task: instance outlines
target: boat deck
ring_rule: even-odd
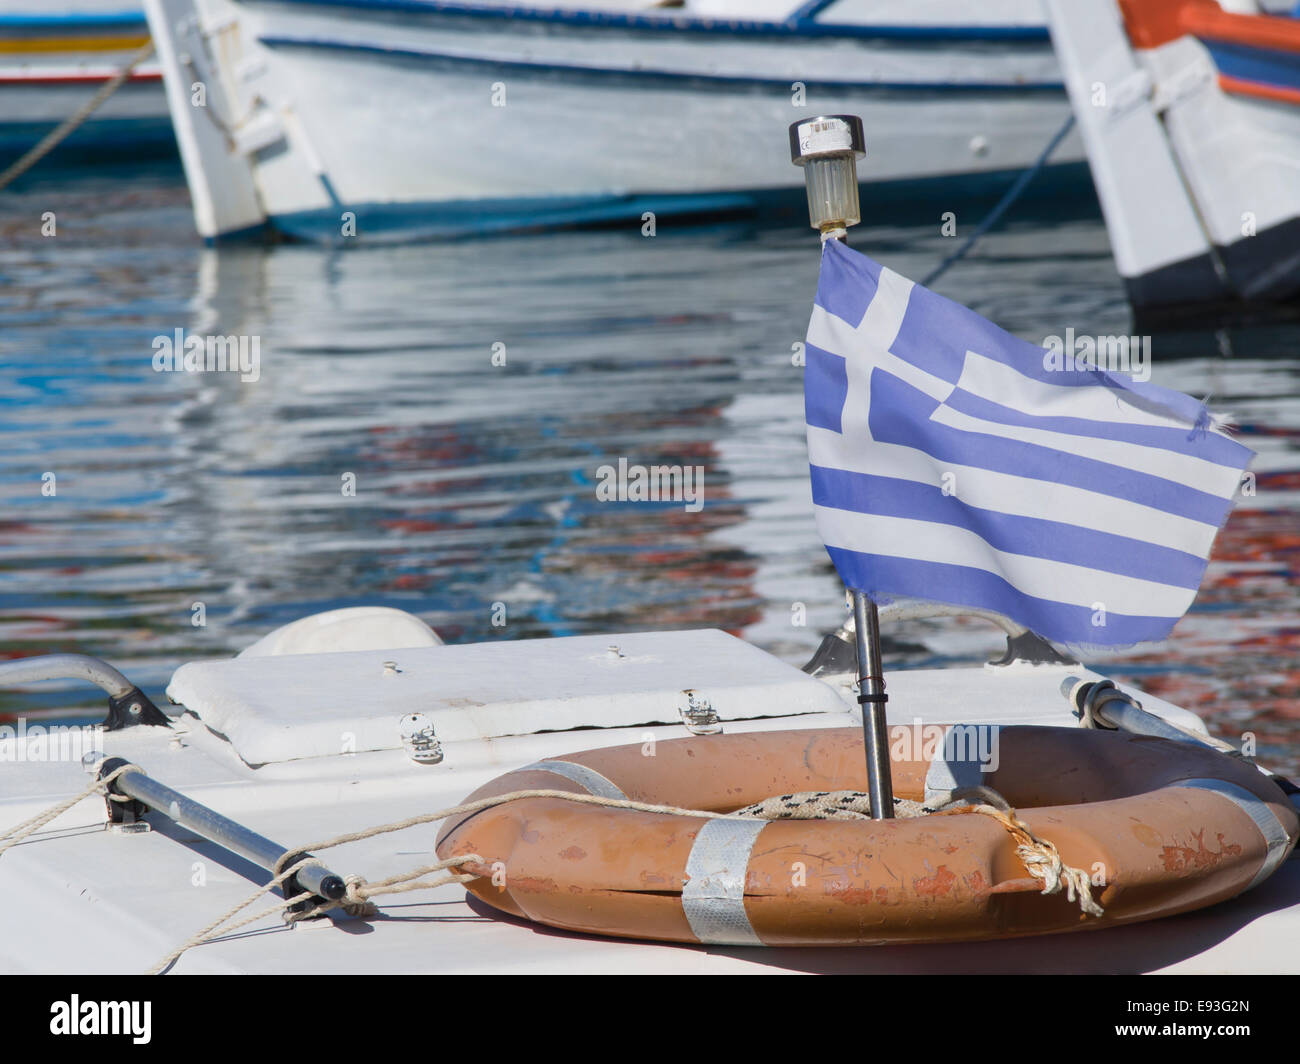
[[[368,920],[339,917],[285,928],[276,915],[182,956],[175,972],[743,973],[782,972],[866,973],[1125,972],[1229,973],[1300,972],[1300,959],[1284,944],[1300,939],[1300,864],[1289,860],[1273,878],[1240,898],[1199,913],[1100,931],[982,943],[825,949],[677,946],[571,934],[505,917],[470,899],[460,885],[380,899],[381,916]],[[7,900],[0,936],[0,969],[44,972],[143,972],[266,880],[265,872],[156,815],[148,833],[118,834],[104,830],[103,801],[89,798],[0,859],[0,889]],[[237,756],[229,742],[187,712],[170,732],[143,726],[104,735],[105,752],[130,759],[157,779],[288,847],[454,805],[494,776],[528,762],[595,747],[679,738],[686,734],[683,724],[571,730],[449,741],[439,765],[417,764],[398,748],[250,766]],[[890,677],[894,723],[961,721],[1071,725],[1074,721],[1057,689],[1067,674],[1087,674],[1078,667],[1015,666],[1008,668],[903,671]],[[429,824],[323,851],[320,855],[335,872],[379,878],[430,862],[437,825]],[[87,778],[77,763],[11,762],[5,765],[0,824],[16,824],[84,785]],[[844,710],[724,723],[728,732],[853,725],[847,700]],[[1188,714],[1144,696],[1147,707],[1186,724]],[[263,897],[248,914],[274,904]],[[846,677],[831,686],[847,694]]]

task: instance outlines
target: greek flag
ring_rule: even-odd
[[[1048,351],[1008,334],[973,312],[898,275],[833,239],[824,244],[818,291],[806,343],[805,403],[812,490],[818,529],[841,579],[878,602],[904,596],[995,610],[1053,641],[1076,646],[1126,645],[1165,638],[1195,598],[1211,548],[1253,453],[1220,430],[1200,401],[1099,367],[1056,364]]]

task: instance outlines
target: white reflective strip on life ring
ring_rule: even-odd
[[[693,932],[702,943],[721,945],[763,945],[750,923],[744,907],[744,888],[748,864],[754,843],[768,821],[760,819],[714,819],[706,822],[697,835],[686,864],[685,872],[689,878],[682,890],[683,909]]]
[[[610,780],[591,768],[576,763],[559,760],[542,760],[522,767],[519,771],[542,771],[559,775],[582,786],[592,795],[612,799],[627,800],[627,795]]]
[[[1287,855],[1291,841],[1283,825],[1267,804],[1251,792],[1240,786],[1223,780],[1202,778],[1175,781],[1168,786],[1203,789],[1220,795],[1232,801],[1251,817],[1265,839],[1268,847],[1266,856],[1260,868],[1251,882],[1245,889],[1251,889],[1270,876]]]

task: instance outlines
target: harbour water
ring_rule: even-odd
[[[817,239],[810,229],[744,223],[546,234],[350,251],[283,245],[207,250],[196,241],[180,171],[113,170],[32,180],[0,201],[0,655],[87,652],[113,662],[158,699],[172,669],[188,659],[230,655],[275,626],[319,610],[374,602],[414,611],[451,642],[690,627],[722,627],[801,665],[845,608],[810,512],[798,351],[817,278]],[[1300,769],[1300,367],[1293,325],[1154,335],[1154,381],[1202,396],[1234,416],[1243,440],[1257,451],[1256,478],[1220,537],[1201,594],[1168,643],[1095,658],[1099,667],[1202,714],[1221,735],[1255,734],[1261,760],[1293,773]],[[1128,335],[1132,326],[1095,203],[1022,208],[934,286],[1021,336]],[[982,623],[933,620],[885,632],[889,668],[982,661],[1001,637]],[[935,216],[873,221],[869,203],[852,243],[908,276],[921,277],[956,246]],[[601,466],[698,468],[702,502],[602,500]],[[224,336],[256,358],[256,373],[171,371],[158,356],[186,336]],[[95,694],[67,689],[0,693],[5,719],[65,707],[94,713]],[[52,211],[56,235],[41,235],[45,213]],[[979,220],[959,215],[958,240]]]

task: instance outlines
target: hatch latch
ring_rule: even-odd
[[[708,735],[721,733],[723,729],[718,715],[708,699],[693,690],[687,689],[682,692],[679,712],[688,731],[696,735]]]

